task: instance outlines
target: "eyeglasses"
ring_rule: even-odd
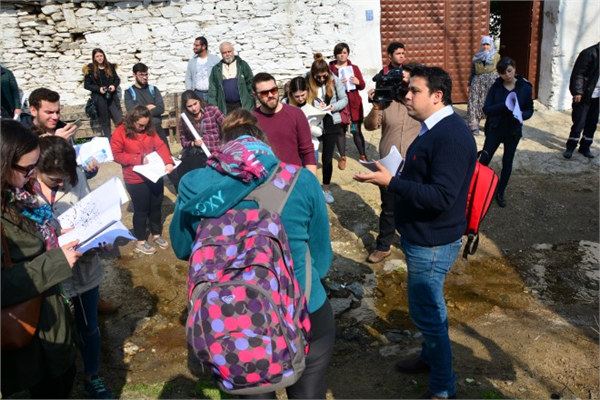
[[[322,81],[327,80],[329,75],[326,73],[321,75],[316,75],[313,77],[317,80],[318,80]]]
[[[31,176],[37,165],[37,163],[25,167],[18,165],[14,164],[13,166],[12,164],[12,168],[23,173],[26,178],[30,176]]]
[[[278,95],[279,91],[278,87],[274,87],[268,90],[259,91],[257,92],[261,97],[265,98],[269,96],[269,95],[273,96]]]
[[[137,76],[144,77],[148,77],[149,74],[147,73],[136,73]]]

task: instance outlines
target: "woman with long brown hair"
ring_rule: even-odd
[[[164,195],[163,177],[153,182],[133,170],[133,166],[148,164],[147,156],[156,151],[164,163],[166,173],[170,174],[174,169],[174,163],[169,150],[156,132],[152,124],[152,114],[145,106],[137,105],[126,114],[122,124],[117,127],[111,139],[111,148],[115,162],[121,164],[126,188],[131,198],[134,210],[133,215],[133,232],[138,241],[134,251],[150,255],[156,253],[156,249],[147,242],[146,224],[148,220],[153,243],[166,250],[169,246],[167,241],[161,237],[162,229],[162,219],[161,208]]]
[[[103,50],[99,48],[95,48],[92,52],[92,62],[83,68],[84,76],[84,87],[91,92],[92,99],[95,103],[100,123],[102,128],[103,136],[111,138],[111,117],[115,125],[119,124],[123,117],[119,99],[116,92],[120,84],[120,79],[116,72],[117,64],[109,63]]]
[[[72,268],[82,253],[72,249],[79,243],[75,241],[58,247],[58,233],[50,224],[54,220],[49,206],[40,204],[37,200],[33,188],[36,176],[35,170],[40,153],[37,136],[16,121],[1,120],[1,183],[2,199],[1,203],[2,223],[2,279],[1,300],[3,309],[30,301],[41,295],[37,328],[30,342],[18,348],[5,349],[5,341],[12,338],[4,336],[6,326],[2,326],[1,383],[2,398],[7,398],[17,392],[29,389],[31,398],[69,398],[75,375],[75,327],[61,282],[72,276]]]
[[[204,144],[212,154],[221,144],[221,125],[225,117],[218,107],[206,104],[196,92],[192,90],[186,90],[181,97],[181,108],[189,120],[200,139],[197,140],[182,117],[178,125],[178,130],[181,143],[183,149],[180,156],[182,163],[178,168],[179,177],[181,178],[189,171],[206,166],[207,155],[204,152],[201,147]]]
[[[325,116],[323,120],[323,134],[319,139],[323,142],[322,157],[323,181],[322,186],[323,192],[327,203],[333,203],[334,199],[332,195],[329,187],[333,171],[333,156],[336,144],[340,137],[343,133],[341,123],[341,117],[340,112],[347,106],[348,101],[344,86],[341,82],[338,77],[331,72],[328,64],[321,53],[314,54],[314,61],[307,76],[308,88],[308,103],[318,108],[331,113]],[[344,160],[346,154],[340,154],[341,160]]]

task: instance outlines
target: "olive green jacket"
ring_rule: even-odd
[[[20,228],[11,216],[5,213],[1,219],[13,266],[7,269],[2,263],[1,280],[1,302],[4,307],[27,300],[41,293],[43,294],[38,329],[31,343],[22,349],[11,352],[1,352],[1,390],[4,397],[13,392],[23,390],[40,382],[44,376],[62,376],[74,362],[76,353],[75,340],[75,325],[68,306],[63,302],[58,284],[72,275],[72,271],[61,248],[46,251],[44,238],[38,231],[26,227]]]

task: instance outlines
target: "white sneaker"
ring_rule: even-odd
[[[334,198],[329,190],[325,190],[327,191],[323,191],[323,192],[325,199],[326,203],[332,203],[334,202]]]

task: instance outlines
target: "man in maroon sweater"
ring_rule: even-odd
[[[302,165],[316,175],[317,168],[314,148],[311,140],[310,127],[304,114],[299,108],[280,103],[279,98],[279,91],[274,76],[263,72],[255,75],[252,83],[253,95],[261,105],[252,112],[258,119],[260,128],[266,133],[269,143],[277,158],[286,163],[298,165]]]

